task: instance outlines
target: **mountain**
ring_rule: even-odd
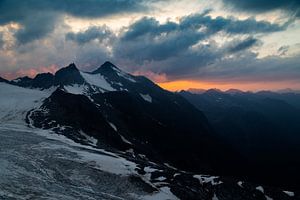
[[[0,83],[0,139],[4,154],[0,154],[0,161],[3,161],[5,170],[0,170],[0,176],[6,176],[8,181],[0,181],[0,187],[3,191],[4,199],[16,193],[14,188],[26,188],[21,192],[34,193],[35,198],[47,197],[55,198],[62,196],[72,199],[92,197],[99,199],[225,199],[262,199],[271,198],[290,199],[299,197],[298,187],[292,187],[286,182],[276,187],[271,183],[265,184],[249,177],[241,167],[251,165],[244,154],[232,147],[230,140],[225,140],[215,129],[214,124],[209,121],[205,114],[180,95],[164,90],[145,77],[128,74],[108,61],[92,72],[83,72],[73,63],[59,70],[54,74],[44,73],[32,78],[24,77],[5,83]],[[206,91],[210,98],[220,101],[217,90]],[[72,188],[62,193],[60,188]],[[229,94],[222,93],[222,98]],[[23,181],[13,181],[18,178]]]
[[[73,63],[68,66],[57,71],[54,75],[50,73],[46,73],[38,74],[33,78],[26,77],[18,78],[14,80],[11,81],[12,84],[23,87],[30,88],[49,89],[50,87],[62,85],[83,84],[84,82],[83,78],[81,76],[79,71],[75,65],[74,63]]]
[[[299,185],[300,179],[300,175],[298,171],[300,164],[299,156],[300,152],[299,143],[300,145],[300,118],[299,99],[300,95],[294,94],[280,94],[268,91],[255,93],[247,92],[236,92],[232,93],[209,90],[202,94],[194,94],[183,91],[179,93],[205,114],[214,129],[219,136],[243,155],[252,164],[247,166],[240,165],[239,171],[249,175],[255,180],[276,184],[287,183],[291,185]]]
[[[190,88],[186,91],[197,94],[201,94],[205,92],[207,90],[203,89],[191,88]]]
[[[229,89],[225,91],[225,93],[232,94],[238,94],[243,93],[243,91],[236,89]]]
[[[300,92],[300,90],[296,90],[289,88],[284,89],[278,90],[275,92],[280,93],[294,93],[299,94]]]
[[[179,95],[164,90],[143,76],[133,76],[122,71],[110,62],[106,62],[93,72],[80,72],[73,63],[55,73],[52,87],[59,84],[59,88],[44,101],[40,108],[29,113],[27,121],[32,121],[33,126],[46,129],[52,129],[76,141],[80,141],[82,137],[81,131],[99,141],[106,141],[97,145],[111,146],[120,150],[131,149],[158,161],[167,161],[177,167],[187,170],[206,172],[217,172],[222,173],[231,168],[231,165],[227,165],[228,161],[238,155],[229,148],[220,140],[216,138],[205,116]],[[71,127],[61,131],[59,127]],[[44,85],[43,89],[49,88]]]

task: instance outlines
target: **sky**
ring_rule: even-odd
[[[201,0],[42,0],[0,0],[0,76],[10,80],[20,76],[28,76],[33,77],[38,73],[49,72],[53,73],[57,70],[73,62],[83,71],[89,71],[95,69],[108,60],[129,73],[146,76],[163,87],[170,90],[178,90],[192,88],[215,88],[224,89],[235,88],[245,90],[274,90],[286,88],[300,89],[300,0],[213,0],[209,1]]]

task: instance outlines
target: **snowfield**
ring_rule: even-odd
[[[137,173],[137,164],[115,153],[109,152],[105,150],[79,144],[61,135],[56,134],[50,130],[44,130],[28,127],[25,122],[25,118],[28,111],[39,107],[44,99],[48,97],[54,89],[45,91],[22,88],[4,83],[0,83],[0,199],[91,199],[159,199],[178,199],[171,192],[169,188],[164,187],[153,192],[149,192],[149,175],[142,176]],[[136,178],[141,181],[135,181]]]
[[[100,74],[93,74],[82,72],[80,72],[81,76],[85,79],[85,81],[91,85],[93,85],[103,89],[106,91],[115,91],[115,89],[109,84],[105,78],[105,77]]]
[[[26,114],[31,109],[39,107],[43,103],[41,102],[51,94],[51,90],[43,91],[23,88],[4,83],[0,83],[0,124],[14,123],[21,124],[25,124],[25,120]]]

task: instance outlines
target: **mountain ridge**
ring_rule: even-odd
[[[190,103],[182,96],[163,89],[145,77],[130,75],[117,68],[111,67],[110,63],[106,63],[103,68],[95,73],[80,71],[73,63],[53,75],[45,73],[38,75],[33,79],[29,78],[23,78],[26,84],[18,86],[7,83],[0,83],[0,88],[6,91],[0,90],[0,94],[6,94],[5,101],[0,101],[0,109],[9,109],[0,115],[1,119],[10,121],[16,115],[19,120],[26,118],[26,125],[34,130],[40,130],[48,134],[56,134],[65,136],[75,142],[88,147],[90,152],[106,152],[105,155],[110,155],[109,159],[117,159],[117,165],[123,166],[125,161],[135,163],[134,168],[125,165],[126,170],[129,167],[136,183],[142,183],[153,189],[149,191],[167,191],[174,199],[178,198],[191,200],[210,199],[216,196],[221,200],[232,199],[260,199],[265,200],[267,196],[290,199],[288,195],[279,188],[263,185],[263,193],[257,183],[249,181],[239,168],[248,164],[247,160],[217,136],[205,114]],[[285,190],[289,189],[297,192],[288,194],[298,197],[298,188],[290,188],[289,185],[284,185]],[[210,91],[212,97],[216,97],[217,91]],[[41,84],[36,86],[33,80],[39,80]],[[107,167],[107,163],[100,163],[100,172],[103,165]],[[93,166],[94,161],[86,166]],[[205,175],[210,173],[216,176]]]

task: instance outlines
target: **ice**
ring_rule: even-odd
[[[138,198],[133,198],[132,194],[138,197],[149,194],[140,187],[133,183],[128,175],[138,176],[137,172],[133,171],[136,167],[135,163],[128,161],[114,153],[79,144],[61,135],[54,134],[52,131],[32,128],[19,124],[0,124],[0,145],[1,149],[0,154],[0,199],[64,199],[68,200],[77,199],[140,199]]]
[[[152,103],[152,97],[148,94],[140,94],[140,95],[144,100],[149,102]]]

